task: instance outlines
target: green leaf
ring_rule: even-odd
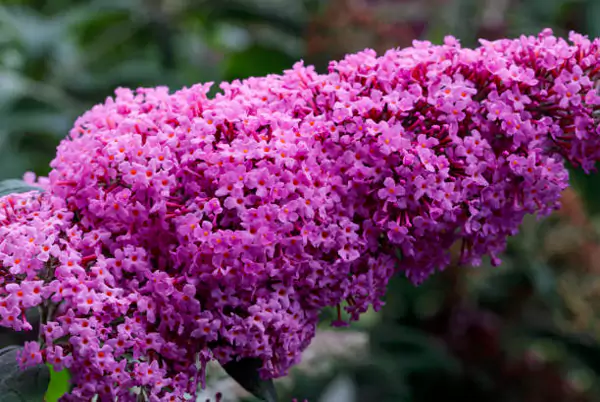
[[[18,367],[17,358],[17,353],[22,347],[10,346],[0,350],[0,402],[37,402],[42,401],[47,390],[50,379],[50,373],[48,368],[44,365],[39,365],[23,370]]]
[[[21,193],[32,191],[36,190],[41,191],[41,189],[37,187],[29,185],[22,180],[16,179],[9,179],[0,181],[0,197],[2,197],[10,194]]]
[[[57,402],[60,397],[61,397],[70,390],[70,376],[69,371],[65,369],[61,371],[57,372],[50,367],[50,383],[47,391],[45,397],[45,402]]]
[[[222,366],[225,371],[246,390],[261,400],[267,402],[277,402],[277,394],[272,380],[263,380],[260,375],[259,370],[262,365],[262,360],[255,358],[244,358],[237,361],[232,361]]]

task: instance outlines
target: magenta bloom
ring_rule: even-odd
[[[46,192],[6,196],[0,202],[0,325],[20,330],[30,329],[22,311],[45,302],[55,306],[43,328],[43,343],[28,346],[23,365],[43,360],[59,368],[71,368],[75,387],[66,400],[136,400],[130,389],[140,386],[152,401],[179,400],[202,384],[206,362],[213,358],[223,363],[238,357],[261,358],[264,377],[284,376],[313,338],[320,309],[343,304],[354,320],[371,306],[379,309],[391,275],[402,271],[417,284],[450,263],[450,246],[460,241],[462,264],[478,264],[486,254],[495,262],[526,214],[547,215],[558,207],[559,196],[569,183],[565,160],[590,172],[600,155],[599,115],[600,99],[594,88],[600,71],[600,42],[572,33],[568,43],[546,30],[536,37],[486,42],[476,49],[462,49],[452,37],[442,47],[418,41],[413,48],[391,50],[379,57],[370,49],[330,64],[328,73],[321,75],[300,63],[282,74],[221,84],[222,91],[210,100],[206,95],[211,85],[198,85],[171,93],[166,88],[123,90],[81,116],[59,148],[48,179],[41,180]]]

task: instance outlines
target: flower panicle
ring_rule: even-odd
[[[136,400],[131,388],[143,393],[151,401],[179,401],[203,382],[205,363],[214,359],[224,364],[235,359],[252,358],[261,362],[260,373],[265,379],[285,375],[313,338],[321,309],[336,306],[339,326],[356,319],[370,307],[381,309],[389,278],[401,271],[417,284],[450,264],[453,245],[459,245],[461,264],[479,264],[485,255],[498,265],[508,237],[515,234],[525,214],[547,215],[557,208],[561,192],[569,185],[565,162],[591,172],[600,155],[598,76],[600,72],[600,41],[572,33],[567,42],[546,30],[539,35],[481,43],[479,48],[466,49],[450,36],[439,46],[417,41],[411,48],[391,50],[380,56],[368,49],[331,64],[324,75],[300,63],[281,74],[221,84],[221,92],[208,99],[209,85],[198,85],[171,93],[166,88],[118,89],[115,97],[83,114],[59,146],[48,178],[27,178],[43,184],[44,192],[9,196],[0,199],[0,325],[19,330],[31,329],[23,312],[40,305],[45,313],[40,342],[28,345],[21,358],[24,365],[45,361],[57,368],[72,368],[74,389],[64,400],[83,400],[97,394],[100,400]]]

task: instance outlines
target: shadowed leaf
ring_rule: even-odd
[[[260,377],[259,370],[262,365],[261,359],[249,358],[245,358],[238,361],[232,361],[224,365],[223,366],[224,370],[245,389],[256,397],[266,402],[277,402],[277,394],[272,380],[264,380]]]
[[[50,380],[50,373],[48,368],[44,365],[40,365],[23,370],[20,369],[17,362],[17,352],[23,348],[14,346],[10,346],[0,350],[0,402],[38,402],[43,400]]]
[[[2,197],[10,194],[27,192],[35,190],[40,190],[40,188],[32,186],[28,184],[21,180],[15,179],[8,179],[6,180],[0,181],[0,197]]]

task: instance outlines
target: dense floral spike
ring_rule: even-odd
[[[86,400],[97,394],[101,400],[136,400],[131,388],[153,401],[181,400],[202,382],[204,364],[212,358],[224,363],[242,357],[261,359],[263,377],[284,376],[313,337],[319,311],[325,306],[344,306],[354,320],[371,306],[379,310],[389,277],[401,270],[417,284],[450,262],[450,246],[460,245],[460,263],[477,265],[485,254],[497,265],[507,237],[514,234],[526,213],[548,214],[558,206],[559,195],[569,182],[564,160],[590,171],[600,155],[596,79],[600,70],[600,42],[572,33],[569,42],[554,37],[548,29],[536,37],[486,42],[476,49],[464,49],[450,36],[441,47],[417,41],[412,48],[389,51],[379,58],[370,49],[330,64],[328,74],[321,75],[299,63],[283,74],[221,84],[221,92],[209,100],[209,85],[198,85],[169,94],[166,88],[122,90],[78,119],[68,138],[60,144],[50,177],[41,181],[47,193],[4,196],[0,210],[0,324],[19,330],[29,329],[23,310],[41,305],[46,313],[40,344],[29,344],[21,358],[24,365],[45,361],[59,368],[73,368],[75,388],[66,400]]]

